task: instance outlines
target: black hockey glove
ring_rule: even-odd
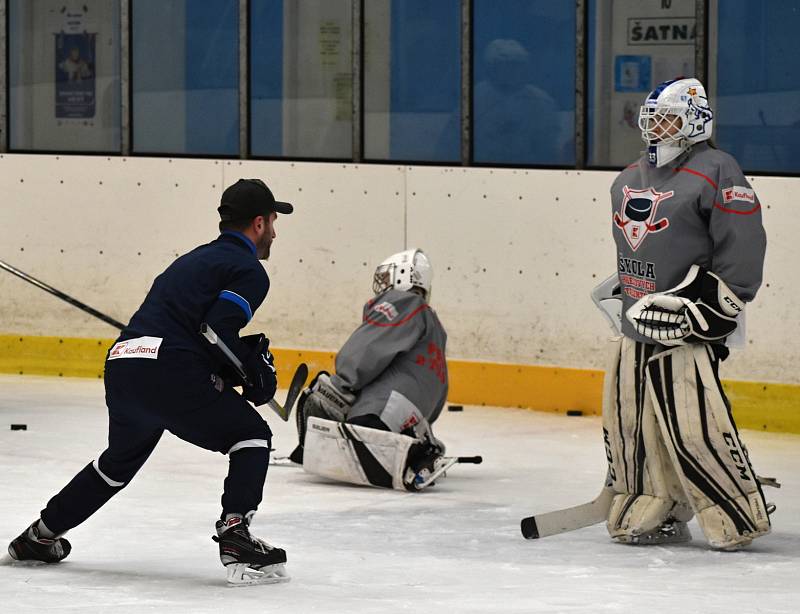
[[[676,287],[661,293],[648,294],[638,301],[627,311],[626,316],[638,333],[664,345],[671,346],[693,343],[719,343],[735,331],[737,324],[736,318],[743,310],[744,304],[718,276],[693,264],[685,279]]]
[[[269,350],[269,341],[263,333],[240,338],[244,343],[253,348],[244,362],[244,368],[249,380],[250,385],[243,387],[243,396],[257,406],[263,405],[273,398],[277,388],[276,370],[273,364],[273,357]]]

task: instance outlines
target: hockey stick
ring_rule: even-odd
[[[440,463],[429,476],[419,481],[414,480],[414,490],[422,490],[433,484],[436,479],[442,476],[454,465],[459,463],[470,464],[482,464],[482,455],[468,457],[442,457]]]
[[[536,539],[571,531],[603,522],[607,519],[613,498],[615,494],[610,477],[607,475],[605,484],[599,495],[593,500],[584,504],[551,512],[523,518],[521,522],[521,531],[525,539]]]
[[[27,274],[13,266],[0,260],[0,268],[5,270],[35,286],[78,308],[91,315],[121,330],[126,326],[118,321],[100,312],[80,301],[33,277]]]
[[[245,371],[242,363],[239,359],[207,323],[202,323],[201,326],[200,334],[204,336],[209,343],[219,348],[222,353],[228,360],[245,386],[250,386],[252,385]],[[292,400],[292,404],[287,403],[285,406],[280,405],[274,398],[269,400],[268,404],[273,411],[284,421],[288,421],[292,406],[304,383],[307,376],[307,366],[304,374],[301,368],[306,365],[301,364],[296,372],[287,395],[287,401]],[[302,376],[302,382],[297,384],[295,380],[299,381]]]

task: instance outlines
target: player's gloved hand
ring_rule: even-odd
[[[736,318],[743,310],[744,304],[717,275],[693,265],[686,277],[679,285],[665,292],[646,295],[627,311],[626,316],[638,333],[669,346],[691,343],[711,343],[720,342],[733,333],[737,326]]]
[[[327,373],[320,373],[317,377],[312,389],[311,396],[316,404],[333,420],[339,421],[343,421],[347,418],[347,413],[355,400],[355,395],[340,390],[331,382],[330,377]]]
[[[273,357],[269,350],[269,339],[262,333],[257,335],[250,335],[241,339],[244,343],[253,348],[244,362],[244,367],[248,377],[250,385],[243,388],[243,396],[257,406],[263,405],[273,398],[277,388],[277,381],[276,370],[273,363]]]
[[[419,490],[419,484],[434,472],[440,459],[444,456],[445,448],[444,444],[434,436],[430,433],[410,446],[407,457],[404,475],[404,484],[407,490],[414,491]]]

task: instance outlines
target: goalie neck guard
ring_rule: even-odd
[[[394,254],[385,260],[376,268],[373,279],[373,290],[375,294],[379,294],[391,288],[408,291],[417,288],[423,290],[423,299],[428,303],[430,299],[433,271],[427,255],[421,250],[415,248]]]
[[[647,145],[647,159],[652,166],[660,167],[672,161],[689,149],[696,143],[709,139],[712,135],[713,121],[713,113],[709,105],[704,87],[699,80],[692,78],[682,78],[661,83],[650,93],[640,109],[638,124],[644,141]]]

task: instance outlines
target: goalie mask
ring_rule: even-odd
[[[713,112],[709,106],[704,87],[696,78],[667,81],[657,86],[649,95],[640,109],[638,124],[647,147],[648,162],[653,166],[660,167],[672,161],[696,144],[711,137],[713,124]]]
[[[379,294],[391,288],[408,291],[414,288],[420,288],[423,292],[423,298],[427,303],[430,299],[432,278],[433,274],[429,259],[423,251],[418,249],[410,249],[393,255],[386,259],[376,268],[373,279],[373,290],[375,294]]]

